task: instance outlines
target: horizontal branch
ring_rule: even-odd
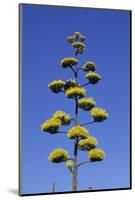
[[[90,82],[88,82],[82,85],[80,86],[83,87],[84,87],[90,84]]]
[[[80,163],[76,166],[79,167],[84,164],[89,163],[91,162],[89,161],[84,161]]]
[[[69,132],[62,131],[58,131],[55,133],[64,133],[65,134]]]
[[[95,123],[95,121],[91,121],[91,122],[80,124],[80,126],[83,126],[88,125],[94,123]]]
[[[67,159],[67,161],[71,160],[74,161],[74,159],[70,157],[70,158]]]

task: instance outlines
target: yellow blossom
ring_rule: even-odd
[[[105,109],[99,108],[93,108],[90,112],[92,116],[93,117],[95,122],[101,122],[105,120],[109,117],[109,115],[106,111]]]
[[[86,72],[90,71],[94,72],[96,69],[96,65],[92,62],[86,62],[82,68],[84,72],[85,70]]]
[[[80,42],[86,41],[84,40],[86,39],[85,36],[80,35],[79,38]]]
[[[83,47],[81,47],[76,51],[80,54],[82,54],[84,52],[85,48]]]
[[[61,92],[62,88],[66,85],[65,81],[59,80],[54,80],[53,82],[49,83],[48,87],[50,88],[52,92],[57,93]]]
[[[76,85],[75,80],[73,79],[69,79],[71,80],[68,80],[64,83],[66,83],[64,87],[65,90],[69,89],[69,88],[77,86]]]
[[[88,151],[96,147],[97,143],[97,141],[95,137],[90,136],[85,139],[81,139],[78,144],[80,150]]]
[[[69,36],[68,38],[67,36],[67,40],[69,43],[73,43],[75,39],[75,36]]]
[[[74,65],[76,65],[79,61],[75,58],[63,58],[61,62],[61,66],[64,68],[71,67]]]
[[[71,44],[73,45],[72,46],[77,49],[82,48],[86,47],[85,46],[82,42],[75,42]]]
[[[94,98],[82,98],[84,99],[80,99],[78,102],[79,109],[80,108],[84,110],[84,111],[88,111],[89,110],[90,111],[96,104],[96,102],[92,99]]]
[[[86,78],[88,79],[91,84],[96,84],[102,77],[98,74],[94,72],[90,72],[86,74]]]
[[[61,148],[59,148],[54,150],[50,153],[50,154],[48,158],[49,161],[56,163],[64,162],[67,161],[68,157],[68,152]]]
[[[41,129],[46,132],[48,132],[52,134],[57,133],[57,132],[59,129],[61,125],[61,120],[56,118],[52,118],[48,120],[47,120],[42,124]]]
[[[85,97],[86,93],[86,90],[84,88],[78,87],[71,87],[73,88],[68,88],[70,89],[66,90],[66,94],[67,98],[81,98]]]
[[[62,111],[58,111],[53,114],[53,118],[58,119],[62,120],[61,121],[61,125],[69,125],[71,123],[71,119],[70,115]]]
[[[103,150],[96,148],[94,149],[93,149],[88,152],[88,156],[91,162],[100,161],[102,161],[105,157],[105,152]]]
[[[75,35],[74,35],[76,42],[78,40],[81,35],[81,33],[79,32],[75,32]]]
[[[71,139],[79,138],[83,139],[88,137],[89,135],[89,133],[87,129],[81,126],[77,125],[78,126],[75,126],[69,130],[67,136]]]

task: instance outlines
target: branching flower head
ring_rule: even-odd
[[[75,58],[63,58],[61,62],[61,66],[64,68],[71,67],[74,65],[76,65],[79,61]]]
[[[98,143],[95,137],[90,136],[85,139],[81,139],[78,144],[79,149],[84,151],[88,151],[96,147],[97,143]]]
[[[62,111],[58,111],[54,113],[53,116],[54,119],[58,119],[61,120],[61,125],[69,125],[71,123],[71,119],[70,115]]]
[[[68,157],[68,152],[61,148],[59,148],[54,150],[50,153],[50,154],[48,158],[49,161],[56,163],[64,162],[67,161]]]
[[[61,92],[62,88],[66,85],[65,81],[59,80],[54,80],[53,82],[49,83],[48,87],[50,88],[52,92],[57,93]]]
[[[88,152],[88,158],[89,158],[91,162],[102,161],[105,157],[105,152],[103,150],[96,148],[91,150]]]
[[[78,54],[82,54],[84,52],[85,48],[85,44],[83,43],[85,40],[86,39],[85,36],[81,35],[81,33],[79,32],[75,32],[75,34],[76,35],[67,37],[68,42],[72,44],[72,45],[76,50],[76,56]],[[67,66],[64,66],[65,69]]]
[[[96,102],[92,99],[94,98],[82,98],[84,99],[80,99],[78,102],[78,104],[79,108],[83,109],[85,111],[90,111],[96,104]]]
[[[90,71],[94,72],[96,69],[96,65],[92,62],[86,62],[83,67],[82,66],[83,71],[89,72]]]
[[[66,90],[66,94],[67,98],[81,98],[85,97],[86,93],[86,92],[85,88],[79,87],[71,87],[73,88],[68,88],[70,89]]]
[[[84,98],[86,95],[86,91],[84,87],[90,83],[94,84],[98,83],[101,78],[102,78],[100,74],[96,73],[95,74],[96,66],[92,61],[87,62],[80,68],[77,65],[79,61],[76,57],[71,57],[67,58],[63,58],[61,61],[61,66],[64,68],[68,68],[72,70],[75,77],[75,79],[71,79],[66,81],[59,80],[55,80],[48,85],[52,92],[57,93],[64,92],[67,98],[75,99],[75,117],[72,119],[70,115],[62,111],[58,111],[54,113],[51,119],[47,120],[42,124],[41,128],[42,130],[51,134],[60,133],[59,129],[62,126],[69,125],[73,119],[75,123],[74,127],[70,128],[68,132],[61,131],[61,133],[67,133],[67,137],[74,140],[75,144],[74,149],[74,158],[70,157],[68,152],[61,148],[56,149],[51,152],[48,158],[48,160],[54,163],[58,163],[65,162],[65,164],[68,169],[73,175],[73,187],[73,191],[77,191],[77,184],[74,183],[77,183],[77,175],[78,167],[83,164],[92,161],[90,162],[102,161],[105,157],[105,152],[101,149],[97,148],[98,140],[97,142],[96,138],[90,135],[88,130],[83,126],[95,122],[101,122],[105,120],[109,117],[108,113],[104,109],[100,108],[94,108],[96,104],[93,98]],[[84,42],[86,38],[79,32],[75,32],[73,36],[67,37],[67,40],[75,50],[75,55],[84,53],[85,47],[85,42]],[[77,123],[78,119],[78,107],[86,111],[90,111],[91,115],[93,118],[93,122],[85,123],[80,125]],[[88,161],[85,161],[78,164],[77,153],[78,149],[88,152]],[[78,82],[78,75],[80,69],[87,73],[84,75],[88,81],[81,86]]]
[[[64,87],[65,90],[69,89],[69,88],[77,86],[76,85],[75,80],[73,79],[69,79],[71,80],[68,80],[64,83],[66,83]]]
[[[43,123],[41,127],[42,131],[48,132],[52,134],[57,133],[61,125],[61,120],[57,118],[53,118],[48,120],[47,120]]]
[[[94,119],[95,122],[101,122],[105,120],[109,117],[109,115],[106,111],[105,109],[99,108],[94,108],[91,110],[91,114]]]
[[[67,41],[70,43],[77,42],[75,41],[84,42],[86,38],[84,38],[86,37],[80,34],[82,33],[78,32],[74,32],[76,33],[72,36],[67,37]]]
[[[81,126],[77,125],[78,126],[75,126],[69,130],[67,136],[71,139],[79,138],[82,139],[87,138],[89,135],[89,133],[87,129]]]
[[[88,79],[91,84],[96,84],[102,77],[98,74],[94,72],[90,72],[85,75],[87,79]]]

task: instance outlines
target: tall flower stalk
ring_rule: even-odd
[[[49,161],[55,163],[60,163],[65,162],[67,167],[72,175],[72,191],[77,191],[78,187],[78,171],[81,165],[87,164],[93,162],[102,161],[105,157],[105,152],[101,149],[97,147],[98,142],[96,138],[92,136],[89,132],[84,126],[89,125],[93,123],[97,123],[102,122],[108,118],[109,116],[105,109],[100,108],[96,106],[95,100],[91,97],[86,97],[86,86],[97,84],[101,80],[102,76],[95,72],[96,66],[94,62],[90,61],[86,62],[82,67],[78,67],[79,60],[78,59],[78,54],[82,54],[85,50],[85,45],[84,43],[86,39],[80,32],[74,32],[76,33],[72,36],[67,37],[67,40],[75,50],[75,56],[68,58],[63,58],[61,62],[62,68],[67,69],[65,68],[71,69],[74,75],[74,79],[71,79],[66,81],[62,80],[55,80],[51,82],[48,86],[53,93],[64,93],[67,98],[74,100],[75,104],[74,116],[72,117],[67,113],[63,111],[58,111],[53,114],[51,118],[43,123],[41,127],[42,131],[46,132],[50,134],[61,134],[59,133],[65,134],[66,132],[68,138],[74,140],[73,156],[70,156],[68,152],[62,148],[57,148],[51,152],[48,158]],[[79,123],[78,116],[79,109],[81,109],[85,112],[88,111],[94,120],[87,122],[83,123]],[[83,151],[88,153],[88,160],[78,163],[78,156],[79,150]],[[85,73],[85,77],[88,81],[83,84],[79,84],[78,75],[81,71]],[[72,122],[75,125],[67,131],[60,130],[61,126],[69,126]]]

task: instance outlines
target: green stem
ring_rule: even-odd
[[[90,82],[88,82],[82,85],[80,86],[83,87],[84,87],[90,84]]]
[[[76,166],[79,167],[84,164],[89,163],[91,162],[89,161],[85,161],[80,163]]]
[[[91,122],[80,124],[80,126],[83,126],[88,125],[94,123],[95,123],[95,121],[91,121]]]
[[[55,133],[62,133],[67,134],[69,132],[63,131],[58,131]]]
[[[73,176],[72,187],[72,191],[77,191],[77,184],[78,186],[77,179],[77,168],[78,170],[77,165],[77,161],[78,145],[78,140],[77,137],[74,141],[74,160],[73,164],[74,162],[73,169]],[[79,99],[75,98],[75,126],[78,125],[78,100]],[[78,70],[76,65],[75,67],[75,81],[77,87],[78,84]]]

